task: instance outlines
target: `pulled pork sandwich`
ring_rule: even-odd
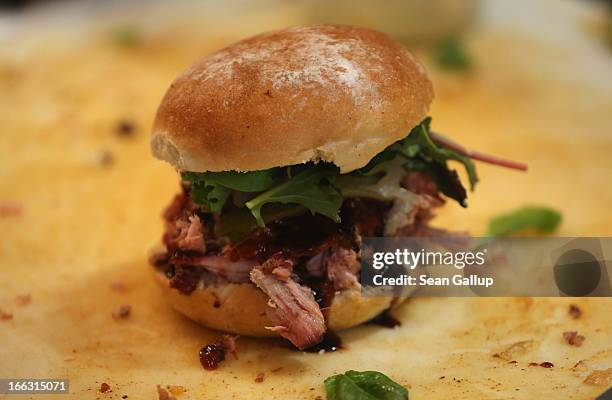
[[[345,26],[315,25],[271,32],[240,41],[197,62],[174,81],[160,104],[150,141],[154,156],[173,165],[180,172],[182,189],[165,211],[164,251],[152,257],[153,273],[168,299],[178,311],[207,326],[227,332],[260,337],[281,335],[301,350],[319,343],[328,329],[339,330],[367,322],[394,304],[388,297],[362,297],[359,281],[361,237],[366,236],[436,236],[444,233],[428,226],[434,208],[441,206],[448,197],[466,206],[466,190],[447,161],[456,160],[466,168],[470,187],[478,181],[471,157],[521,169],[520,165],[471,152],[431,131],[427,115],[433,96],[432,85],[419,61],[400,44],[376,31]]]

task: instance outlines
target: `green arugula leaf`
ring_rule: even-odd
[[[390,171],[395,171],[398,157],[405,158],[404,169],[424,172],[431,176],[441,193],[465,206],[466,192],[456,172],[448,168],[448,160],[454,160],[463,164],[467,172],[472,190],[478,179],[474,166],[470,159],[442,145],[438,145],[431,139],[429,129],[431,118],[427,117],[409,133],[407,137],[393,144],[375,156],[366,166],[347,174],[340,175],[338,167],[328,163],[309,163],[249,172],[226,171],[222,172],[182,172],[183,180],[191,183],[192,197],[195,203],[203,205],[211,212],[219,214],[218,234],[238,238],[272,220],[289,216],[308,210],[313,213],[319,213],[339,222],[339,210],[345,197],[365,197],[388,201],[393,199],[383,197],[379,182],[381,178],[393,179],[383,185],[395,184],[400,185],[399,175],[395,183],[395,175],[388,175]],[[235,200],[228,204],[229,195]]]
[[[352,370],[347,372],[329,377],[324,382],[326,389],[328,400],[408,400],[408,391],[403,387],[392,380],[382,373],[375,371],[365,371],[361,372]]]
[[[138,46],[142,44],[143,40],[143,36],[141,31],[137,27],[131,26],[118,26],[111,32],[113,41],[117,46],[125,48],[133,48]]]
[[[195,203],[204,205],[210,212],[217,213],[221,213],[229,195],[231,194],[231,190],[221,185],[213,183],[206,183],[208,182],[196,182],[192,184],[192,197]]]
[[[210,184],[217,184],[233,190],[244,192],[258,192],[266,190],[279,182],[279,179],[282,174],[282,168],[270,168],[272,169],[246,172],[229,171],[217,172],[206,172],[202,173],[188,172],[182,173],[182,179],[193,182],[206,182]]]
[[[478,178],[474,164],[468,157],[461,155],[450,149],[440,146],[433,142],[429,135],[429,129],[431,118],[427,116],[420,124],[413,128],[407,138],[400,142],[400,146],[402,154],[409,158],[413,158],[417,155],[426,161],[430,162],[434,161],[446,165],[447,160],[455,160],[463,164],[466,170],[472,191],[478,181]]]
[[[397,150],[391,146],[374,156],[367,165],[351,173],[351,175],[365,175],[380,167],[385,162],[393,160],[397,154]]]
[[[221,213],[226,202],[232,190],[243,192],[258,192],[268,189],[276,183],[282,173],[280,167],[266,170],[247,172],[243,173],[234,171],[195,173],[196,172],[182,172],[182,179],[192,183],[193,198],[196,203],[205,205],[212,212],[217,213]]]
[[[488,236],[505,236],[512,235],[531,230],[544,234],[554,232],[558,227],[562,219],[562,215],[557,211],[548,207],[534,206],[526,206],[499,216],[492,219],[489,225],[488,232]]]
[[[456,172],[448,167],[447,160],[459,161],[465,167],[472,191],[478,180],[475,167],[471,159],[445,147],[436,144],[429,135],[431,118],[427,117],[420,124],[413,128],[407,137],[393,144],[374,157],[366,166],[347,175],[340,175],[337,185],[345,196],[352,196],[375,197],[376,193],[371,191],[371,187],[360,183],[357,179],[350,183],[356,186],[351,187],[346,176],[353,177],[384,171],[385,163],[392,160],[400,154],[408,160],[404,165],[406,170],[424,172],[431,176],[440,191],[445,195],[455,200],[464,207],[468,206],[466,200],[467,194]]]
[[[457,37],[451,37],[439,43],[434,50],[434,59],[438,66],[448,70],[461,71],[467,71],[473,67],[473,63],[462,42]]]
[[[302,167],[300,172],[291,171],[294,175],[288,180],[262,193],[245,204],[256,219],[259,226],[266,226],[261,214],[262,207],[267,203],[298,204],[307,208],[313,213],[318,213],[326,216],[337,222],[340,222],[339,210],[343,200],[342,195],[331,184],[339,173],[338,168],[330,164],[321,163]]]
[[[347,174],[338,176],[335,181],[334,185],[341,193],[344,198],[351,197],[363,197],[381,200],[389,200],[382,197],[380,193],[376,189],[375,185],[387,174],[383,171],[367,175],[353,174]]]

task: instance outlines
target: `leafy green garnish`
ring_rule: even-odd
[[[262,215],[262,208],[269,204],[288,204],[297,205],[309,210],[313,213],[317,213],[327,216],[335,221],[339,221],[339,210],[343,200],[342,195],[333,185],[334,180],[339,174],[339,170],[336,166],[326,163],[310,164],[242,173],[233,171],[196,173],[192,172],[183,172],[182,179],[192,183],[192,195],[195,202],[204,205],[209,211],[221,214],[232,191],[254,193],[254,197],[245,203],[255,222],[260,226],[265,226],[266,216]],[[243,215],[239,218],[228,217],[227,226],[231,220],[237,221],[241,227],[249,226],[252,220]]]
[[[263,227],[268,222],[308,211],[326,216],[335,221],[340,222],[339,211],[344,199],[350,197],[364,197],[387,201],[393,200],[392,191],[381,190],[380,180],[397,167],[415,171],[421,171],[431,176],[441,192],[465,206],[466,193],[456,172],[447,167],[448,160],[458,161],[465,166],[472,189],[478,180],[474,166],[470,159],[449,148],[437,144],[431,139],[429,129],[431,118],[427,117],[411,131],[408,136],[390,146],[378,154],[365,166],[350,173],[341,175],[338,168],[332,164],[323,162],[272,168],[265,170],[246,172],[227,171],[219,172],[182,172],[182,179],[191,184],[191,195],[194,202],[203,206],[209,211],[220,215],[216,225],[217,235],[229,237],[233,240],[244,236],[258,227]],[[393,184],[400,185],[399,178]],[[233,201],[228,201],[232,195]],[[395,179],[393,174],[390,179]]]
[[[212,212],[217,213],[221,213],[232,190],[243,192],[257,192],[265,190],[272,186],[276,183],[281,172],[279,168],[274,168],[268,170],[248,172],[242,173],[233,171],[194,173],[196,172],[186,172],[182,173],[182,179],[192,183],[192,193],[193,199],[197,204],[202,204]]]
[[[507,236],[531,230],[541,233],[551,233],[555,231],[559,225],[562,219],[561,214],[557,211],[547,207],[531,206],[526,206],[495,218],[490,222],[487,235],[492,236]]]
[[[396,147],[395,149],[393,145],[374,156],[367,165],[353,172],[352,175],[365,175],[378,168],[382,164],[386,162],[394,159],[398,153]]]
[[[385,176],[385,171],[380,171],[378,172],[367,175],[355,174],[347,174],[338,176],[335,182],[334,186],[338,188],[344,197],[360,197],[371,198],[381,200],[391,200],[383,197],[376,189],[375,186],[378,181]]]
[[[332,184],[339,172],[338,168],[330,164],[322,163],[318,164],[312,164],[294,175],[288,180],[262,193],[245,204],[248,207],[260,226],[266,226],[261,214],[261,210],[264,205],[269,203],[296,204],[302,205],[314,213],[318,213],[328,217],[336,222],[340,222],[339,210],[344,198]]]
[[[199,182],[204,181],[208,183],[218,184],[230,189],[243,192],[258,192],[266,190],[278,183],[282,172],[282,168],[271,168],[273,169],[245,172],[230,171],[216,172],[206,172],[202,173],[186,172],[182,173],[182,178],[187,181],[194,182]]]
[[[478,180],[475,167],[473,163],[469,158],[458,153],[450,149],[440,146],[433,142],[429,134],[431,118],[427,117],[411,131],[407,138],[403,139],[400,143],[402,153],[409,158],[420,158],[429,163],[438,163],[440,167],[447,169],[446,164],[447,160],[454,160],[460,162],[465,167],[470,184],[470,188],[473,189]]]
[[[357,177],[374,173],[383,167],[386,162],[395,159],[399,154],[406,159],[404,166],[407,171],[421,171],[431,176],[440,192],[458,202],[465,207],[467,194],[456,172],[448,167],[448,160],[457,161],[463,165],[467,173],[471,189],[473,190],[478,180],[475,166],[469,158],[447,148],[434,143],[430,136],[430,126],[431,118],[427,117],[420,124],[413,128],[407,137],[395,143],[376,156],[364,167],[348,175]],[[343,193],[359,191],[363,196],[376,198],[376,196],[369,196],[363,185],[351,189],[348,185],[344,185]],[[340,176],[338,182],[345,182],[344,176]]]
[[[349,370],[343,374],[334,375],[328,378],[324,381],[328,400],[408,400],[408,391],[403,387],[392,380],[382,373],[375,371],[364,371],[362,372]]]
[[[192,183],[192,198],[195,203],[204,205],[210,212],[217,213],[221,213],[229,195],[231,194],[231,190],[219,184],[213,182],[197,181]]]
[[[131,48],[139,46],[143,42],[143,37],[141,31],[136,28],[132,26],[121,26],[114,29],[112,33],[112,38],[114,43],[120,47]]]
[[[472,60],[465,49],[463,44],[457,37],[451,37],[438,44],[434,49],[433,57],[437,65],[447,70],[464,71],[471,69],[473,66]]]

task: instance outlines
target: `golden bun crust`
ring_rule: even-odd
[[[433,88],[422,65],[407,49],[384,34],[370,29],[332,25],[314,25],[292,28],[266,33],[243,40],[208,56],[191,66],[173,82],[159,106],[152,133],[151,146],[154,156],[170,163],[178,169],[198,172],[231,170],[246,171],[318,161],[334,162],[344,173],[363,166],[375,155],[394,142],[402,138],[426,116],[433,97]]]
[[[162,290],[162,294],[176,310],[202,325],[225,332],[254,337],[279,337],[278,333],[265,329],[274,325],[266,315],[268,297],[252,283],[235,284],[228,284],[200,287],[189,295],[183,294],[177,290],[170,287],[168,278],[153,266],[151,270],[156,281]],[[358,289],[340,291],[334,298],[327,319],[327,327],[332,330],[341,330],[361,324],[373,318],[382,312],[399,303],[398,299],[390,297],[363,297]]]

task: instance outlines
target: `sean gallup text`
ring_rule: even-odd
[[[408,286],[412,287],[419,286],[471,286],[469,287],[479,286],[488,288],[494,284],[494,277],[480,277],[476,275],[472,275],[464,276],[460,274],[453,275],[452,277],[429,277],[425,275],[413,276],[405,274],[393,277],[384,277],[382,274],[373,276],[372,282],[377,286]]]

